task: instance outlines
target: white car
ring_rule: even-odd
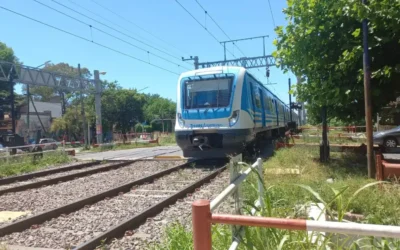
[[[41,145],[42,150],[56,150],[58,148],[57,143],[54,139],[50,138],[44,138],[40,139],[38,144],[40,145],[42,144],[46,144],[42,146]]]

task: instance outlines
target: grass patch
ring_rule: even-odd
[[[353,138],[340,137],[336,137],[331,134],[328,134],[328,139],[330,144],[347,145],[359,145],[362,143],[366,143],[366,139],[364,138],[357,138],[353,137]],[[320,136],[318,137],[312,137],[308,135],[310,134],[305,133],[301,133],[302,137],[299,139],[295,139],[296,144],[297,143],[303,143],[318,144],[320,143],[322,139],[321,134],[317,134]]]
[[[164,240],[158,244],[153,244],[149,245],[147,249],[154,250],[193,250],[193,243],[192,232],[179,223],[174,223],[166,227]],[[212,227],[212,235],[213,249],[217,249],[226,250],[231,242],[231,231],[230,227],[222,225],[217,225]]]
[[[10,157],[8,160],[4,158],[0,159],[0,178],[3,178],[9,176],[27,173],[47,168],[51,166],[68,163],[74,160],[66,154],[62,152],[43,152],[43,158],[34,159],[32,155],[23,155],[14,157]]]
[[[263,178],[266,189],[264,200],[266,205],[265,209],[257,211],[256,215],[261,216],[287,218],[306,218],[304,205],[314,202],[322,202],[326,204],[328,212],[341,220],[345,212],[361,214],[365,217],[360,223],[395,225],[400,225],[400,186],[395,183],[385,184],[381,190],[374,180],[367,178],[367,164],[364,156],[348,153],[331,153],[331,162],[324,164],[319,163],[319,153],[318,148],[298,147],[280,150],[264,164],[265,173]],[[333,249],[400,249],[400,240],[366,237],[356,239],[346,235],[327,234],[326,237],[319,236],[316,242],[307,232],[260,228],[256,227],[246,227],[239,249],[325,249],[326,245]],[[160,244],[150,247],[150,249],[193,249],[192,235],[190,230],[177,223],[166,228],[165,240]],[[258,197],[257,188],[257,174],[250,174],[242,186],[242,196],[245,200],[245,211],[249,211]],[[212,229],[213,249],[227,249],[231,241],[231,231],[230,227],[215,224]],[[299,174],[274,174],[275,169],[298,169]]]
[[[319,202],[314,195],[303,188],[294,184],[298,184],[310,187],[327,201],[333,200],[335,196],[333,189],[338,190],[343,190],[342,196],[343,202],[349,201],[358,189],[376,181],[367,177],[367,164],[364,156],[348,153],[331,153],[331,161],[325,165],[318,162],[319,154],[318,149],[295,147],[293,148],[280,150],[276,152],[275,156],[264,163],[265,169],[282,168],[296,168],[300,170],[300,175],[288,175],[282,176],[271,174],[265,174],[264,178],[267,188],[270,187],[269,192],[272,202],[282,209],[281,217],[293,216],[293,209],[296,205],[303,204],[307,201]],[[364,222],[377,224],[396,225],[400,225],[400,189],[398,185],[385,185],[385,189],[381,190],[376,186],[372,186],[360,192],[348,207],[348,212],[363,214],[366,218]],[[338,209],[338,204],[332,202],[330,209],[334,210]],[[332,179],[333,183],[326,182],[328,179]]]
[[[149,148],[159,146],[158,144],[154,143],[132,143],[130,144],[105,144],[95,148],[91,148],[90,150],[84,150],[81,152],[100,152],[116,150],[122,150],[140,148]]]
[[[175,145],[176,145],[176,141],[175,134],[170,134],[166,136],[164,136],[159,138],[159,141],[160,145],[164,146]]]

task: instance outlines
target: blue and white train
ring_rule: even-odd
[[[179,79],[177,87],[177,114],[175,128],[175,134],[177,143],[182,150],[185,157],[205,158],[220,157],[241,152],[247,146],[252,144],[259,138],[266,138],[279,135],[283,135],[289,121],[289,109],[282,101],[255,78],[245,68],[224,66],[196,70],[183,73]],[[297,116],[293,111],[293,120],[297,121]]]

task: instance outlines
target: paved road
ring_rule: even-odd
[[[141,148],[123,150],[109,151],[93,153],[84,153],[76,155],[77,160],[132,160],[146,158],[152,158],[157,155],[173,155],[182,156],[182,152],[178,146],[159,146],[161,147]]]

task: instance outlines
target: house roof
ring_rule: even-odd
[[[46,111],[50,111],[51,113],[51,117],[53,118],[57,118],[62,116],[62,108],[61,103],[54,103],[46,102],[34,101],[34,102],[37,112],[42,113]],[[31,101],[29,104],[29,111],[31,112],[35,112],[34,106],[33,105]],[[27,105],[25,105],[21,108],[21,112],[27,112]]]

